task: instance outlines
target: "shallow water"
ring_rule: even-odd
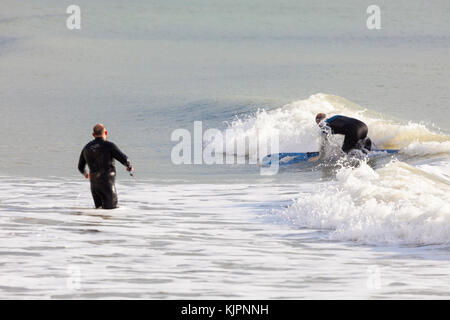
[[[82,206],[90,201],[88,192],[78,192],[87,189],[86,185],[65,180],[27,181],[2,179],[2,209],[1,213],[2,271],[0,278],[3,297],[14,298],[269,298],[437,298],[448,298],[448,283],[442,281],[449,273],[449,246],[366,246],[355,243],[328,240],[329,231],[295,227],[286,223],[271,211],[287,205],[296,192],[301,192],[299,185],[256,185],[236,184],[231,186],[178,184],[166,185],[147,183],[120,184],[118,188],[121,193],[121,208],[113,211],[87,209]],[[23,192],[24,197],[18,199],[13,189]],[[371,273],[376,281],[370,282]]]
[[[441,298],[449,298],[450,230],[450,122],[449,118],[450,48],[449,2],[437,1],[425,8],[421,1],[379,1],[382,12],[382,30],[370,31],[365,27],[366,7],[354,0],[336,3],[291,1],[190,1],[145,1],[77,1],[82,9],[82,30],[68,31],[65,25],[67,3],[53,0],[39,2],[5,0],[0,3],[0,153],[0,298]],[[169,157],[176,142],[169,140],[174,129],[184,128],[192,132],[194,121],[203,121],[203,128],[231,129],[225,139],[228,144],[245,136],[252,139],[268,137],[275,129],[280,132],[280,152],[305,152],[318,150],[320,135],[313,119],[317,112],[354,116],[369,124],[369,135],[379,148],[401,148],[400,154],[363,162],[329,161],[281,168],[276,176],[261,176],[259,165],[174,165]],[[94,210],[88,184],[75,170],[80,150],[90,139],[91,126],[97,122],[105,122],[111,138],[132,160],[137,173],[134,180],[118,167],[119,209],[112,211]],[[258,153],[250,147],[231,156],[251,157]],[[332,145],[339,146],[338,136]]]

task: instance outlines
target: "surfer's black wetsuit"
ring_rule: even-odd
[[[342,150],[346,153],[353,149],[361,149],[363,148],[370,151],[371,149],[371,141],[367,136],[368,132],[368,128],[366,124],[359,120],[341,115],[337,115],[325,120],[326,126],[331,127],[331,134],[343,134],[345,137],[343,145]]]
[[[128,168],[132,168],[130,162],[125,154],[121,152],[117,146],[113,143],[105,140],[103,138],[99,137],[87,144],[83,149],[79,158],[78,169],[83,175],[86,175],[85,166],[88,165],[90,172],[90,176],[91,190],[95,205],[96,208],[113,209],[117,207],[118,200],[115,185],[115,179],[116,173],[114,159],[116,159],[121,163]]]

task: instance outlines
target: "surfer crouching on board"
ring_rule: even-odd
[[[360,120],[340,115],[336,115],[330,118],[326,118],[326,114],[322,113],[318,113],[316,116],[316,122],[322,130],[325,136],[325,140],[328,134],[341,134],[345,136],[344,142],[341,149],[347,154],[354,149],[360,150],[365,153],[371,150],[372,146],[371,140],[367,137],[368,131],[367,125]]]
[[[96,124],[93,129],[93,135],[95,139],[87,144],[83,149],[79,158],[78,169],[87,179],[90,179],[91,191],[96,208],[111,209],[117,208],[118,200],[115,185],[115,179],[116,173],[114,159],[115,159],[125,166],[127,171],[132,172],[133,170],[130,161],[124,153],[123,154],[114,143],[107,141],[107,132],[103,124]],[[89,172],[85,171],[86,163],[89,168]]]

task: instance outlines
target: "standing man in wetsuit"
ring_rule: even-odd
[[[345,153],[349,153],[352,149],[356,149],[364,151],[370,151],[372,144],[370,138],[367,137],[368,132],[368,128],[366,124],[359,120],[341,115],[336,115],[327,119],[325,113],[320,113],[316,115],[316,122],[322,129],[325,134],[341,134],[345,136],[344,142],[342,148]]]
[[[79,158],[78,169],[86,178],[90,180],[92,194],[96,208],[111,209],[117,208],[118,200],[115,185],[115,179],[116,173],[114,159],[115,159],[125,166],[127,171],[132,172],[133,170],[130,161],[124,153],[122,153],[114,143],[107,141],[107,132],[103,124],[96,124],[93,129],[93,135],[95,139],[87,144],[83,149]],[[89,172],[85,171],[86,163],[89,168]]]

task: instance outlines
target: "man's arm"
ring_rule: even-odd
[[[112,150],[111,148],[111,150],[113,158],[119,161],[122,165],[126,166],[126,167],[128,171],[132,171],[133,167],[132,169],[131,163],[127,156],[117,147],[114,143],[110,142]]]
[[[328,137],[331,132],[332,132],[330,127],[325,124],[325,122],[323,122],[323,124],[321,127],[321,143],[319,153],[319,155],[315,157],[310,158],[308,161],[309,162],[313,162],[318,160],[324,157],[326,153],[326,147],[328,143]]]
[[[321,137],[322,137],[321,141],[320,154],[320,158],[322,158],[325,156],[326,152],[326,148],[329,143],[328,139],[330,134],[332,133],[332,130],[329,126],[325,125],[321,128]]]
[[[86,165],[86,161],[84,157],[84,149],[83,149],[80,155],[78,166],[78,168],[79,172],[85,176],[87,178],[89,177],[89,173],[87,173],[85,169]]]

